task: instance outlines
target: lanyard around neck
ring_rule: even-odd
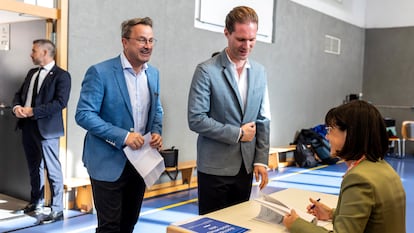
[[[352,162],[349,166],[345,174],[344,173],[344,177],[349,171],[355,167],[361,162],[366,159],[365,155],[364,154],[360,159]]]

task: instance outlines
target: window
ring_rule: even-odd
[[[227,14],[230,10],[236,6],[244,5],[253,8],[259,16],[259,23],[258,27],[257,40],[264,42],[271,43],[273,42],[273,35],[274,15],[273,15],[275,11],[274,0],[262,0],[258,1],[250,0],[195,0],[195,15],[194,26],[197,28],[223,33],[225,25],[225,18]]]

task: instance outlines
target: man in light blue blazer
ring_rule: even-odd
[[[198,65],[193,76],[188,101],[188,121],[190,129],[199,134],[197,144],[198,193],[199,209],[199,214],[204,214],[235,204],[248,200],[251,192],[253,173],[257,182],[261,177],[260,189],[268,183],[267,170],[269,144],[270,110],[268,98],[266,75],[264,67],[258,63],[247,58],[256,41],[258,18],[254,10],[248,7],[236,7],[227,15],[224,33],[228,41],[228,46],[221,53]]]
[[[83,81],[75,118],[78,124],[87,130],[84,143],[83,162],[90,176],[98,220],[97,232],[132,232],[138,219],[145,189],[145,182],[128,160],[123,150],[127,146],[134,150],[140,149],[144,142],[143,134],[151,133],[150,145],[154,148],[162,148],[162,118],[163,112],[159,95],[159,73],[157,69],[148,64],[155,40],[153,36],[152,25],[152,20],[147,17],[127,20],[122,23],[122,35],[123,53],[119,56],[89,67]]]

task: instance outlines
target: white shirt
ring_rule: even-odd
[[[145,130],[148,120],[148,114],[150,106],[150,96],[146,74],[145,70],[149,67],[146,63],[143,66],[142,70],[136,74],[132,67],[132,66],[123,53],[121,53],[121,61],[130,99],[130,101],[132,108],[134,124],[134,132],[137,132],[143,135],[145,134]]]
[[[43,67],[40,71],[39,80],[38,79],[38,84],[36,92],[38,93],[41,87],[43,82],[45,79],[47,75],[54,66],[55,65],[55,61],[53,61],[48,64],[44,66]],[[39,72],[39,71],[38,71],[34,73],[31,79],[27,95],[26,101],[24,105],[26,107],[30,107],[32,99],[33,91],[35,80]]]
[[[227,58],[228,58],[232,65],[231,72],[232,70],[232,75],[238,86],[239,93],[242,100],[243,111],[243,113],[245,108],[246,104],[248,88],[248,82],[247,69],[251,68],[249,61],[247,59],[240,75],[238,75],[236,64],[231,60],[229,56],[226,51]],[[260,113],[268,119],[270,120],[271,116],[270,111],[270,106],[268,94],[268,89],[266,85],[266,88],[263,94],[263,100],[261,104]],[[254,163],[255,166],[262,166],[266,168],[269,167],[265,164],[259,163]],[[240,139],[242,132],[240,127],[240,131],[239,138]]]
[[[236,65],[230,58],[227,53],[227,56],[232,65],[231,68],[232,73],[233,77],[237,84],[240,96],[242,101],[242,107],[243,111],[244,111],[246,104],[247,95],[248,85],[247,69],[251,67],[249,61],[247,60],[243,67],[242,71],[239,76],[237,70]]]
[[[240,75],[239,76],[236,67],[236,65],[230,58],[227,53],[226,53],[228,60],[231,62],[232,66],[231,70],[232,72],[233,77],[236,82],[238,86],[239,93],[242,100],[243,111],[244,111],[246,104],[247,100],[248,84],[247,69],[248,69],[252,68],[248,60],[246,62]],[[261,115],[265,117],[270,120],[271,118],[270,105],[269,100],[268,89],[267,85],[265,91],[263,94],[263,99],[260,110]]]

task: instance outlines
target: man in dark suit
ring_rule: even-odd
[[[48,223],[63,219],[63,178],[59,156],[59,138],[64,135],[64,126],[63,122],[62,111],[67,105],[69,97],[71,85],[71,81],[70,74],[56,65],[54,59],[56,48],[54,44],[50,40],[42,39],[33,41],[31,57],[34,65],[39,66],[30,70],[29,71],[20,89],[17,91],[13,100],[13,112],[18,119],[18,128],[22,130],[22,141],[29,169],[31,189],[31,196],[30,203],[22,209],[15,212],[18,213],[29,213],[34,211],[40,213],[44,204],[44,200],[45,168],[47,171],[47,178],[51,187],[51,212],[40,219],[40,223]]]
[[[269,145],[270,111],[267,89],[266,71],[262,65],[248,58],[249,55],[255,44],[258,24],[258,17],[253,9],[241,6],[235,8],[227,15],[224,33],[228,41],[228,46],[221,53],[198,65],[194,73],[188,100],[188,121],[190,129],[198,133],[197,152],[199,214],[204,214],[248,200],[250,196],[253,174],[257,181],[261,178],[260,189],[268,183],[267,169]]]
[[[145,190],[145,184],[143,179],[128,160],[124,152],[124,147],[129,147],[133,150],[140,149],[144,143],[144,135],[151,133],[150,145],[154,148],[160,148],[162,144],[162,121],[163,111],[160,100],[159,70],[148,63],[151,56],[155,41],[152,28],[152,20],[148,17],[143,18],[135,18],[124,21],[121,26],[123,52],[118,56],[91,66],[87,71],[84,78],[75,117],[77,123],[87,131],[84,142],[83,161],[91,179],[95,207],[97,212],[98,224],[96,232],[113,232],[132,233],[139,216]]]

